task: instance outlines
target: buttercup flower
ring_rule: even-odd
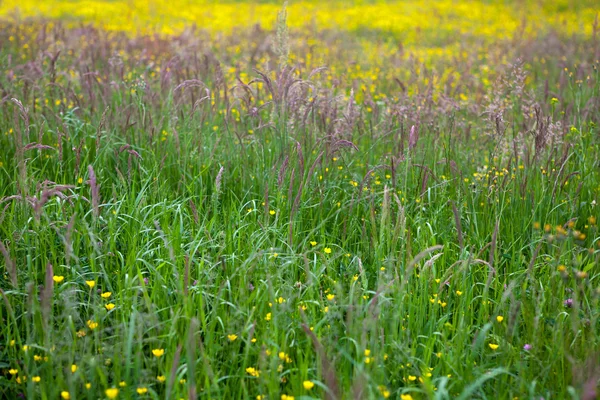
[[[158,358],[163,356],[165,351],[164,349],[160,349],[156,348],[158,349],[153,349],[152,352],[153,355]]]

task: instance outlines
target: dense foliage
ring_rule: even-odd
[[[12,1],[4,1],[0,9],[6,17],[0,24],[0,322],[0,394],[12,398],[255,398],[259,399],[332,398],[468,399],[473,398],[594,398],[599,383],[600,333],[600,236],[597,225],[600,184],[600,45],[592,5],[550,2],[535,13],[504,2],[435,2],[430,10],[413,2],[363,2],[349,7],[300,3],[283,12],[278,4],[212,4],[217,22],[191,27],[195,8],[172,7],[164,15],[133,2],[110,2],[115,18],[62,2],[30,19],[37,7],[21,0],[21,14],[14,14]],[[343,17],[355,22],[339,27]]]

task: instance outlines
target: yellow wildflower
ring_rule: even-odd
[[[164,349],[160,349],[156,348],[158,349],[153,349],[152,352],[153,355],[158,358],[163,356],[165,351]]]

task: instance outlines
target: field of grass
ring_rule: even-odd
[[[279,2],[124,1],[3,1],[0,9],[0,398],[55,399],[456,399],[596,399],[600,392],[600,231],[600,40],[597,3],[589,1],[404,1],[292,2],[285,10]]]

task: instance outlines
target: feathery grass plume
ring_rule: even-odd
[[[276,33],[276,43],[275,52],[278,57],[278,64],[280,72],[287,66],[289,57],[289,33],[287,23],[287,1],[284,1],[282,8],[277,14]]]
[[[222,180],[223,176],[224,168],[225,167],[221,166],[215,180],[215,193],[217,197],[221,191]]]
[[[169,375],[166,391],[166,398],[171,398],[171,394],[173,390],[173,387],[177,378],[177,372],[179,365],[181,357],[182,346],[183,345],[179,344],[174,355],[170,370]],[[189,360],[189,362],[194,362],[194,360]]]
[[[99,153],[101,148],[101,141],[103,136],[103,132],[102,130],[105,126],[106,122],[106,118],[109,110],[111,109],[108,105],[104,110],[101,116],[100,121],[96,130],[96,152]]]
[[[197,208],[193,200],[190,198],[188,202],[189,204],[190,209],[192,212],[193,219],[195,224],[198,225],[199,221],[199,217],[198,213]]]
[[[188,330],[186,350],[187,368],[187,376],[189,380],[188,385],[188,399],[197,399],[196,376],[196,362],[197,358],[196,353],[197,344],[196,346],[195,335],[199,331],[200,325],[198,319],[194,316],[190,321]]]
[[[409,150],[411,150],[417,145],[418,139],[418,128],[414,125],[412,125],[410,130],[409,139]]]
[[[15,148],[16,148],[15,155],[16,160],[19,173],[18,177],[19,177],[18,185],[20,189],[22,198],[27,198],[28,194],[27,171],[27,161],[24,156],[25,149],[24,148],[24,136],[26,140],[29,140],[29,119],[28,108],[24,107],[21,101],[15,98],[11,98],[11,100],[16,106],[13,119],[16,133]],[[21,129],[20,118],[23,122],[25,129],[24,135]]]
[[[11,258],[8,250],[2,241],[0,241],[0,252],[4,255],[5,266],[11,281],[14,288],[18,287],[18,277],[17,273],[16,264]]]
[[[49,329],[51,320],[51,313],[53,306],[53,297],[54,279],[53,281],[54,274],[52,264],[48,263],[46,267],[44,286],[41,291],[40,297],[41,313],[42,311],[43,322],[46,329]]]
[[[286,156],[280,167],[277,180],[277,185],[279,189],[281,189],[283,181],[285,177],[285,174],[287,170],[289,163],[289,155],[286,155]]]

